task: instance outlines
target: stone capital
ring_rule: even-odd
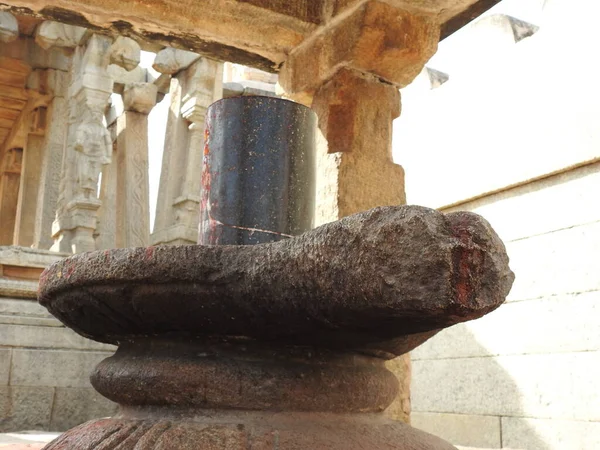
[[[125,111],[132,111],[144,114],[149,114],[152,109],[156,104],[158,89],[154,83],[137,82],[126,85],[123,92],[123,100]]]
[[[138,43],[131,38],[119,36],[112,45],[110,51],[110,62],[124,68],[129,72],[138,66],[140,62],[141,49]]]
[[[157,71],[164,74],[168,74],[172,75],[187,68],[196,61],[200,59],[200,55],[192,52],[168,47],[158,52],[152,67]]]
[[[15,17],[10,13],[6,11],[0,11],[0,42],[8,43],[16,40],[19,34],[18,23]]]
[[[436,51],[439,38],[439,26],[434,17],[409,11],[378,0],[369,0],[361,5],[341,20],[330,23],[320,32],[306,40],[292,51],[281,69],[279,81],[285,90],[291,94],[306,92],[313,92],[324,82],[329,79],[341,68],[350,68],[360,72],[372,74],[391,84],[402,87],[410,83],[420,72],[425,64]]]
[[[35,35],[35,41],[41,48],[48,49],[53,46],[60,47],[76,47],[81,44],[86,33],[87,33],[87,29],[82,27],[70,25],[52,21],[45,21],[40,24],[37,29]]]

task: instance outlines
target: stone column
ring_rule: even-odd
[[[69,74],[58,70],[46,69],[44,73],[44,84],[52,98],[49,103],[47,109],[46,127],[42,152],[41,169],[38,188],[32,247],[40,249],[48,249],[53,245],[52,232],[52,223],[55,217],[59,191],[64,146],[66,138],[68,113],[66,96],[69,79]]]
[[[0,169],[1,173],[0,180],[0,245],[12,245],[18,201],[23,152],[23,148],[13,148],[5,152],[3,160],[0,163]]]
[[[193,244],[197,242],[199,208],[201,185],[201,173],[205,115],[207,107],[222,96],[222,79],[223,63],[206,58],[200,58],[191,64],[189,68],[173,77],[171,84],[171,113],[168,120],[154,232],[151,238],[152,244]]]
[[[117,142],[116,151],[117,188],[116,195],[116,247],[136,247],[148,245],[150,232],[149,219],[148,139],[148,115],[156,103],[157,87],[154,83],[133,83],[125,87],[123,94],[123,99],[125,111],[117,118],[116,125]]]
[[[102,174],[99,199],[102,203],[98,211],[98,217],[96,233],[96,247],[98,250],[116,248],[117,222],[117,164],[113,163],[104,166],[102,170]],[[108,130],[111,137],[112,147],[112,154],[111,161],[117,161],[116,151],[117,145],[117,122],[115,117],[114,122],[108,124]]]
[[[403,167],[393,163],[391,154],[392,122],[400,113],[400,98],[398,89],[408,84],[419,74],[426,62],[435,52],[439,36],[438,25],[429,17],[419,15],[380,1],[367,1],[356,7],[340,20],[332,24],[315,38],[307,40],[291,52],[280,73],[280,82],[288,96],[311,106],[317,112],[322,135],[317,162],[317,201],[316,222],[320,224],[378,206],[405,204]],[[400,382],[400,393],[395,403],[387,410],[393,418],[408,421],[410,412],[410,357],[405,355],[389,363]]]
[[[56,219],[53,225],[53,237],[55,242],[51,250],[76,253],[95,250],[94,233],[96,226],[96,217],[100,202],[97,196],[98,178],[103,166],[111,162],[112,147],[109,134],[103,123],[103,113],[113,88],[113,81],[106,70],[110,60],[111,39],[105,36],[91,35],[86,47],[77,47],[74,58],[71,83],[68,90],[69,102],[68,130],[64,156],[62,176]]]
[[[111,37],[91,34],[85,46],[78,46],[75,51],[68,94],[68,128],[64,151],[62,172],[56,217],[52,227],[54,242],[51,250],[76,253],[94,250],[98,210],[101,204],[97,193],[99,176],[104,166],[110,163],[112,155],[112,144],[108,131],[103,122],[104,112],[110,96],[113,91],[113,81],[107,69],[109,64],[114,63],[130,69],[136,66],[139,61],[139,46],[129,38],[119,38],[114,43]],[[40,26],[35,40],[41,45],[57,45],[68,46],[81,41],[87,31],[64,29],[53,23],[45,28]]]

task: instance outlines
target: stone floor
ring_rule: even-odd
[[[25,431],[21,432],[0,434],[0,450],[37,450],[41,449],[49,442],[57,437],[61,433],[57,433],[38,431]]]

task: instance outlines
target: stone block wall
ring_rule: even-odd
[[[461,205],[454,209],[469,210],[485,216],[505,241],[516,280],[507,302],[497,310],[482,319],[445,330],[413,352],[412,424],[435,433],[456,444],[489,448],[501,448],[578,450],[600,448],[600,292],[600,209],[596,198],[600,188],[600,163],[595,163]]]
[[[0,432],[27,430],[40,430],[63,431],[88,420],[113,414],[116,410],[116,405],[99,395],[90,385],[89,375],[96,364],[113,353],[114,347],[97,343],[84,338],[66,328],[33,300],[0,298]]]

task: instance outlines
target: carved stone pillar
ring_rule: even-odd
[[[206,58],[200,58],[184,71],[180,72],[173,78],[171,86],[171,113],[168,120],[154,233],[151,238],[152,244],[193,244],[197,242],[200,194],[201,190],[201,173],[205,116],[207,107],[222,96],[222,79],[223,63]]]
[[[157,85],[150,83],[134,83],[125,87],[123,97],[125,111],[116,121],[117,146],[116,151],[117,190],[116,195],[116,247],[135,247],[148,245],[150,232],[149,217],[148,143],[148,115],[156,102],[157,92]]]
[[[98,211],[98,217],[96,233],[96,247],[98,250],[116,248],[117,222],[117,164],[113,163],[104,166],[102,170],[102,178],[99,197],[102,203]],[[117,124],[116,119],[113,122],[108,124],[108,128],[112,143],[112,154],[111,161],[117,161],[116,153],[117,145]]]
[[[96,249],[93,235],[96,228],[96,215],[101,203],[97,196],[98,179],[103,165],[110,163],[112,145],[108,132],[103,123],[103,113],[113,88],[113,81],[106,70],[110,61],[111,39],[101,35],[91,35],[86,47],[77,47],[74,58],[71,83],[69,89],[69,111],[67,141],[65,148],[62,177],[56,219],[53,225],[53,235],[55,242],[52,249],[56,251],[77,253]]]
[[[13,148],[6,152],[2,161],[0,161],[0,169],[1,173],[0,180],[0,245],[12,245],[18,201],[23,152],[23,148]]]
[[[68,114],[66,97],[69,80],[69,73],[61,71],[48,69],[39,75],[45,90],[44,93],[52,96],[46,111],[46,124],[41,161],[39,162],[41,171],[39,176],[32,247],[40,249],[48,249],[53,245],[52,232],[52,224],[56,214],[56,208],[59,192],[62,162],[67,129],[66,121]]]

